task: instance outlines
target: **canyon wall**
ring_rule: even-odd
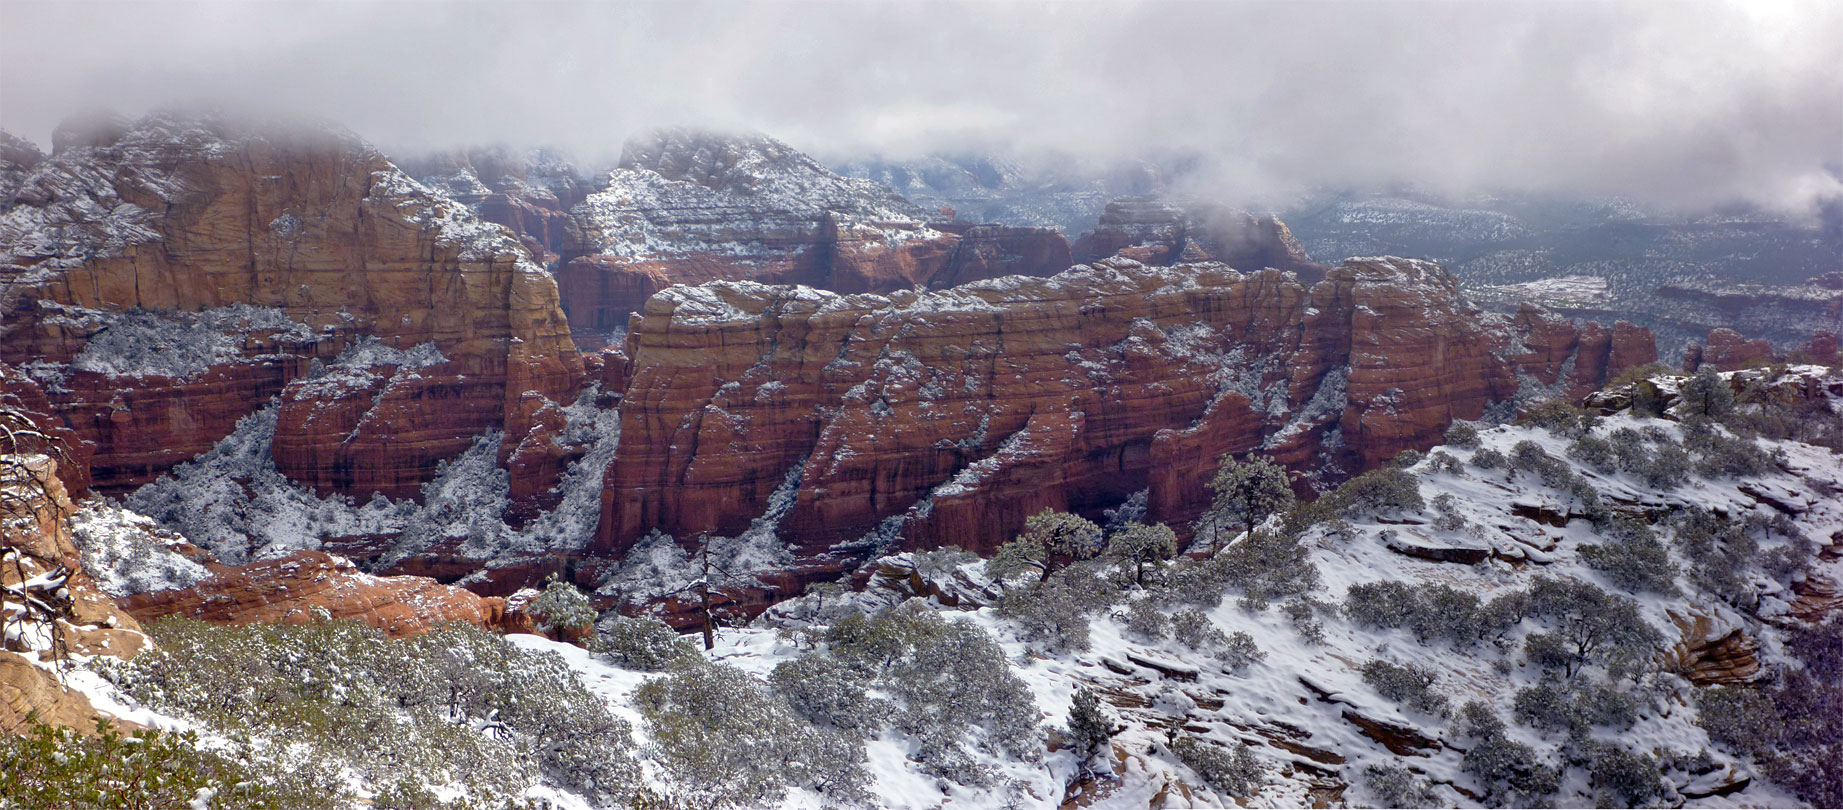
[[[274,454],[285,473],[323,493],[415,497],[436,466],[491,428],[522,438],[545,402],[570,401],[585,381],[582,360],[570,340],[553,280],[503,228],[481,221],[454,200],[431,192],[351,135],[331,130],[271,127],[215,116],[157,114],[137,122],[103,119],[60,129],[54,154],[20,170],[10,207],[0,214],[0,360],[23,368],[68,427],[95,446],[90,471],[98,490],[123,492],[208,449],[242,417],[277,395],[284,404]],[[424,362],[406,372],[400,355],[419,349]],[[342,372],[329,381],[319,371],[325,362]]]
[[[1310,286],[1276,269],[1246,274],[1214,262],[1157,267],[1118,257],[1047,278],[1006,277],[933,292],[843,295],[813,289],[734,282],[668,289],[649,300],[626,338],[630,369],[622,413],[620,452],[608,472],[596,553],[617,554],[655,527],[682,539],[702,533],[735,534],[768,510],[776,488],[798,484],[779,532],[810,556],[888,541],[898,529],[915,548],[951,544],[987,552],[1043,507],[1095,512],[1145,489],[1151,520],[1187,524],[1207,500],[1202,485],[1223,453],[1267,452],[1301,473],[1300,489],[1327,485],[1386,461],[1402,449],[1434,443],[1451,419],[1478,418],[1489,404],[1514,399],[1527,376],[1548,384],[1596,385],[1621,364],[1650,361],[1640,330],[1587,328],[1531,311],[1514,320],[1490,316],[1466,305],[1451,275],[1429,263],[1397,259],[1351,260]]]

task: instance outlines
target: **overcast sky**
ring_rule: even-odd
[[[259,104],[338,121],[390,152],[488,142],[559,145],[589,157],[611,154],[637,128],[682,123],[762,130],[808,150],[832,155],[994,146],[1102,157],[1175,149],[1200,153],[1222,198],[1264,198],[1318,184],[1358,185],[1404,181],[1449,190],[1516,188],[1619,193],[1665,202],[1753,201],[1793,209],[1843,189],[1843,2],[1465,3],[1326,2],[832,3],[315,2],[194,4],[0,1],[0,126],[45,145],[57,121],[78,110],[103,106],[131,114],[175,102]]]

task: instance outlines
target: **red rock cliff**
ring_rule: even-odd
[[[1153,520],[1187,523],[1206,500],[1201,487],[1220,454],[1265,451],[1326,484],[1381,463],[1402,449],[1434,443],[1452,418],[1477,418],[1490,402],[1509,400],[1539,359],[1524,359],[1516,349],[1537,321],[1491,318],[1464,303],[1451,276],[1430,263],[1393,259],[1352,260],[1309,287],[1279,270],[1244,274],[1219,264],[1148,265],[1116,258],[1047,278],[1005,278],[924,294],[842,295],[809,289],[734,282],[670,289],[652,298],[628,336],[630,375],[622,412],[621,450],[608,474],[597,551],[616,554],[653,527],[685,539],[703,531],[734,534],[763,512],[778,485],[798,484],[779,533],[812,555],[839,543],[874,542],[900,527],[917,547],[949,543],[986,551],[1013,533],[1026,515],[1046,507],[1093,511],[1147,488]]]
[[[413,496],[435,466],[490,428],[524,437],[543,401],[568,401],[583,382],[583,364],[570,340],[553,281],[510,235],[412,180],[369,146],[342,132],[270,129],[221,117],[156,115],[131,125],[120,121],[61,131],[57,153],[30,168],[0,222],[0,361],[32,365],[53,408],[71,429],[96,445],[92,469],[97,488],[113,492],[134,486],[213,445],[242,417],[279,393],[284,403],[274,454],[285,473],[324,492]],[[308,383],[315,363],[348,352],[362,335],[401,352],[426,344],[442,359],[406,375],[387,363],[362,374],[370,383],[345,390]]]

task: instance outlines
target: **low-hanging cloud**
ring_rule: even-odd
[[[1155,153],[1195,155],[1220,198],[1267,199],[1313,186],[1407,183],[1439,190],[1516,189],[1618,194],[1687,205],[1746,200],[1796,211],[1843,192],[1843,4],[1734,2],[1534,3],[1383,2],[689,3],[32,3],[7,0],[0,7],[9,45],[0,51],[0,126],[43,143],[65,115],[100,106],[132,113],[172,103],[250,104],[339,121],[391,152],[488,143],[562,146],[588,158],[609,156],[638,128],[681,123],[761,130],[820,153],[908,156],[935,150],[992,149],[1097,160]]]

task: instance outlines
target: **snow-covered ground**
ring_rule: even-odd
[[[1247,632],[1266,658],[1237,671],[1212,654],[1136,635],[1117,617],[1096,618],[1087,651],[1049,655],[1026,641],[1016,626],[977,596],[993,590],[974,561],[938,581],[948,592],[970,597],[957,607],[935,606],[954,619],[973,622],[1000,641],[1016,675],[1028,686],[1046,728],[1066,726],[1072,693],[1084,686],[1100,689],[1118,720],[1112,778],[1083,782],[1083,805],[1107,808],[1144,808],[1156,795],[1165,807],[1218,806],[1244,800],[1251,806],[1301,806],[1319,802],[1375,803],[1363,775],[1367,766],[1402,766],[1430,783],[1438,802],[1474,806],[1482,789],[1461,767],[1466,744],[1446,718],[1396,704],[1364,681],[1361,665],[1372,659],[1428,667],[1452,707],[1481,700],[1508,721],[1510,739],[1529,745],[1538,756],[1560,763],[1560,740],[1512,720],[1515,692],[1542,682],[1542,669],[1524,659],[1518,642],[1544,627],[1535,617],[1518,622],[1496,643],[1419,642],[1409,630],[1361,627],[1335,611],[1321,611],[1322,640],[1307,640],[1278,605],[1260,611],[1243,608],[1233,594],[1206,614],[1223,633]],[[1615,594],[1626,593],[1577,553],[1583,544],[1608,542],[1586,518],[1560,519],[1582,506],[1569,491],[1544,486],[1535,472],[1481,468],[1469,462],[1482,451],[1512,455],[1520,442],[1533,442],[1587,481],[1605,502],[1665,520],[1693,506],[1736,518],[1777,515],[1770,502],[1799,505],[1798,529],[1818,539],[1843,529],[1843,460],[1830,451],[1793,442],[1763,442],[1763,448],[1783,452],[1779,471],[1743,479],[1696,477],[1673,489],[1655,487],[1626,472],[1605,473],[1567,457],[1570,440],[1530,425],[1482,428],[1477,447],[1436,447],[1462,462],[1457,472],[1429,457],[1409,469],[1430,505],[1437,496],[1464,524],[1442,531],[1431,526],[1435,511],[1312,528],[1303,538],[1322,577],[1309,597],[1335,604],[1359,583],[1441,583],[1486,601],[1545,577],[1584,580]],[[1695,806],[1789,806],[1800,802],[1713,745],[1698,721],[1694,687],[1667,665],[1644,680],[1638,720],[1630,729],[1595,728],[1593,739],[1659,757],[1710,753],[1715,768],[1699,774],[1666,774],[1684,794],[1744,785],[1731,793],[1684,800]],[[1030,763],[993,759],[985,762],[1004,774],[999,784],[1029,786],[1023,794],[953,785],[920,775],[907,757],[910,742],[888,729],[866,746],[880,808],[966,807],[1059,806],[1079,764],[1066,750]],[[1781,630],[1770,623],[1794,597],[1785,583],[1755,571],[1750,582],[1761,594],[1758,610],[1741,612],[1690,585],[1685,568],[1680,595],[1636,594],[1641,616],[1670,646],[1682,636],[1679,619],[1699,616],[1748,634],[1766,665],[1780,663]],[[1248,742],[1265,765],[1265,777],[1253,796],[1219,796],[1172,754],[1170,744],[1178,730],[1219,743]],[[801,609],[788,603],[749,627],[722,629],[711,658],[762,677],[803,650],[772,628]],[[644,677],[563,645],[521,636],[521,647],[558,650],[618,711],[641,727],[629,701]],[[1651,430],[1680,441],[1681,429],[1672,422],[1621,415],[1602,419],[1592,434],[1603,438],[1620,429]],[[1597,801],[1585,770],[1565,767],[1557,804],[1580,806]],[[1449,548],[1483,552],[1482,563],[1437,562],[1404,552]],[[1843,574],[1835,561],[1818,564],[1811,577]],[[873,586],[861,603],[898,600]],[[784,806],[806,807],[813,797],[795,792]],[[881,564],[903,569],[913,558],[899,554]],[[1768,539],[1763,552],[1784,543]]]

